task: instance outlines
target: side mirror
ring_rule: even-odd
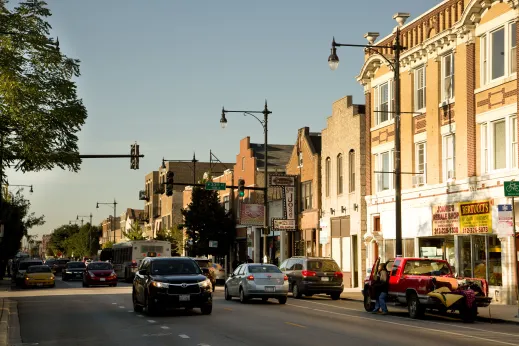
[[[147,275],[147,271],[144,269],[142,269],[137,272],[141,275]]]

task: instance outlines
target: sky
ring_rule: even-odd
[[[339,49],[340,65],[336,71],[331,71],[327,64],[332,38],[341,43],[365,44],[364,34],[369,31],[379,31],[382,38],[390,33],[397,23],[391,18],[395,12],[410,12],[412,19],[442,2],[438,0],[381,0],[359,1],[266,0],[260,1],[226,0],[217,1],[139,0],[46,0],[53,16],[49,19],[53,36],[58,36],[62,53],[81,60],[81,77],[77,80],[78,92],[88,111],[88,118],[79,135],[80,154],[129,154],[131,144],[137,141],[142,155],[139,170],[130,170],[130,159],[84,159],[79,173],[74,173],[57,168],[51,171],[24,173],[7,171],[9,184],[34,185],[34,192],[24,191],[31,204],[31,211],[45,216],[45,225],[31,229],[29,233],[38,237],[76,219],[77,215],[93,215],[94,225],[113,213],[113,208],[103,204],[96,210],[96,202],[118,202],[117,215],[127,208],[143,208],[144,202],[138,200],[138,191],[144,188],[144,175],[160,167],[162,158],[173,160],[190,160],[195,152],[197,159],[208,162],[210,149],[222,162],[235,162],[240,139],[250,135],[252,142],[263,143],[262,127],[254,119],[237,114],[228,114],[228,127],[222,130],[219,123],[222,106],[230,110],[262,111],[266,99],[271,113],[269,120],[269,144],[294,144],[298,129],[307,126],[315,133],[325,128],[333,101],[352,94],[354,103],[364,104],[363,88],[355,79],[363,63],[363,49],[344,47]]]

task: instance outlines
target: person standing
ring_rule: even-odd
[[[388,292],[389,284],[389,275],[384,265],[386,264],[380,263],[378,267],[377,280],[374,285],[375,291],[376,289],[377,298],[375,307],[372,313],[378,313],[380,309],[385,316],[388,312],[386,302]]]

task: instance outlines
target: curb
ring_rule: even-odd
[[[18,316],[17,302],[12,300],[6,299],[2,299],[2,313],[0,331],[0,345],[15,345],[22,344],[22,341],[20,331],[19,317]]]
[[[6,299],[0,299],[0,345],[2,346],[7,345],[8,339],[8,317],[9,313],[8,309],[6,305],[7,304]]]

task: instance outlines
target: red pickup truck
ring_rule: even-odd
[[[407,305],[410,317],[416,319],[422,317],[426,309],[435,310],[439,312],[458,310],[464,322],[473,322],[477,315],[477,307],[487,307],[493,299],[488,297],[488,285],[485,279],[471,278],[456,278],[448,262],[444,260],[417,258],[398,257],[385,263],[389,276],[388,301],[392,301],[403,305]],[[369,277],[365,280],[363,292],[364,298],[364,306],[367,312],[374,309],[376,294],[374,287],[378,272],[379,258],[375,263]]]

